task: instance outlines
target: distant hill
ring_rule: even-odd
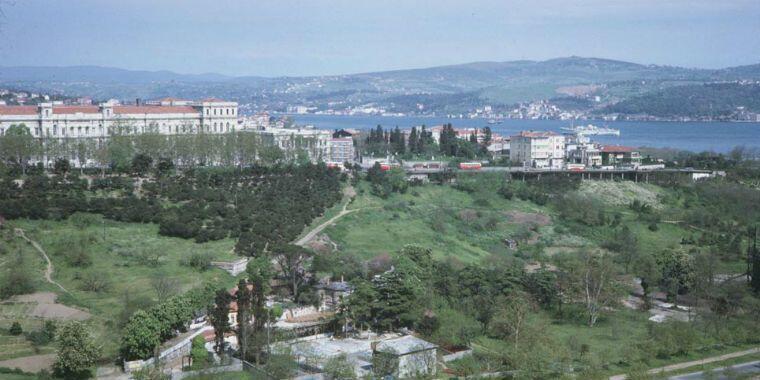
[[[705,84],[678,86],[630,98],[609,106],[602,110],[602,113],[619,113],[627,115],[649,115],[666,118],[687,117],[721,119],[729,118],[740,110],[756,113],[760,113],[760,84],[754,83],[747,84],[735,83],[710,83]]]
[[[15,67],[0,67],[0,82],[37,82],[41,81],[60,82],[90,82],[94,84],[103,83],[114,83],[133,84],[175,81],[180,82],[215,82],[228,80],[232,77],[214,73],[200,74],[179,74],[169,71],[154,71],[130,70],[117,68],[94,66],[69,66],[65,67],[45,66],[17,66]]]
[[[554,98],[583,89],[588,92],[576,96],[598,96],[604,105],[619,102],[630,98],[676,86],[731,80],[760,78],[760,64],[713,70],[641,64],[598,58],[566,57],[541,61],[478,62],[427,68],[326,76],[292,77],[234,77],[217,74],[179,74],[167,71],[140,71],[92,66],[54,67],[0,67],[0,84],[66,95],[87,95],[100,99],[114,98],[125,99],[171,96],[191,98],[214,96],[277,110],[289,105],[300,104],[320,108],[376,104],[398,112],[416,112],[423,103],[425,111],[446,112],[463,112],[486,104],[506,106],[520,102]],[[587,102],[564,102],[578,106]]]

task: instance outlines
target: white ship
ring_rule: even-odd
[[[619,130],[607,127],[598,127],[591,124],[586,125],[588,126],[582,126],[562,127],[561,130],[569,131],[579,135],[612,135],[619,136],[620,132]]]

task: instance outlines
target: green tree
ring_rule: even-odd
[[[323,374],[326,379],[331,380],[352,380],[358,378],[354,370],[353,366],[348,360],[345,354],[340,355],[329,358],[323,368]]]
[[[238,324],[236,332],[240,348],[241,357],[245,360],[248,358],[246,351],[248,347],[246,340],[248,338],[249,334],[251,315],[251,310],[253,299],[252,291],[249,287],[248,281],[244,279],[240,279],[238,283],[236,295],[237,309],[237,318]]]
[[[214,306],[209,316],[211,324],[214,328],[215,336],[215,344],[214,348],[218,355],[222,355],[224,352],[224,340],[225,334],[231,331],[231,328],[229,322],[230,302],[232,301],[232,296],[224,289],[219,289],[216,293],[214,301]]]
[[[136,155],[132,158],[131,165],[131,169],[132,173],[138,176],[143,176],[149,172],[151,168],[153,159],[146,154],[141,153]]]
[[[67,174],[70,170],[70,163],[68,159],[64,158],[58,158],[54,163],[54,173],[55,173],[59,175],[63,175]]]
[[[89,333],[86,329],[85,325],[80,322],[74,321],[64,325],[59,329],[57,341],[58,343],[57,358],[53,366],[54,373],[59,377],[70,379],[79,379],[91,377],[92,373],[91,370],[99,356],[100,350]]]
[[[191,356],[192,362],[191,368],[194,370],[203,369],[207,367],[209,363],[209,353],[205,347],[205,340],[202,335],[198,335],[192,340],[190,356]]]
[[[17,164],[21,167],[23,175],[26,175],[26,170],[28,165],[28,161],[36,154],[36,145],[29,128],[24,124],[14,125],[9,127],[0,139],[0,151],[4,158]]]
[[[161,330],[160,322],[154,315],[143,310],[137,310],[130,318],[122,331],[121,350],[122,357],[126,360],[146,359],[152,356],[155,350],[161,342],[160,340]]]

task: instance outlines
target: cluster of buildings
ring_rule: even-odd
[[[543,169],[572,169],[618,167],[638,167],[641,163],[641,154],[631,147],[616,145],[602,145],[591,141],[588,137],[581,134],[560,134],[553,132],[546,132],[523,131],[511,137],[509,143],[509,158],[512,163],[524,167]]]

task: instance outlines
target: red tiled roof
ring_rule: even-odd
[[[37,115],[37,106],[0,106],[0,115]]]
[[[86,113],[100,113],[100,110],[98,106],[53,106],[53,114],[65,114]]]
[[[625,146],[611,145],[606,145],[601,148],[601,152],[610,153],[626,153],[634,151],[634,148]]]
[[[154,106],[147,105],[143,106],[114,106],[114,114],[147,114],[156,113],[160,114],[175,113],[198,113],[199,111],[190,106]]]

